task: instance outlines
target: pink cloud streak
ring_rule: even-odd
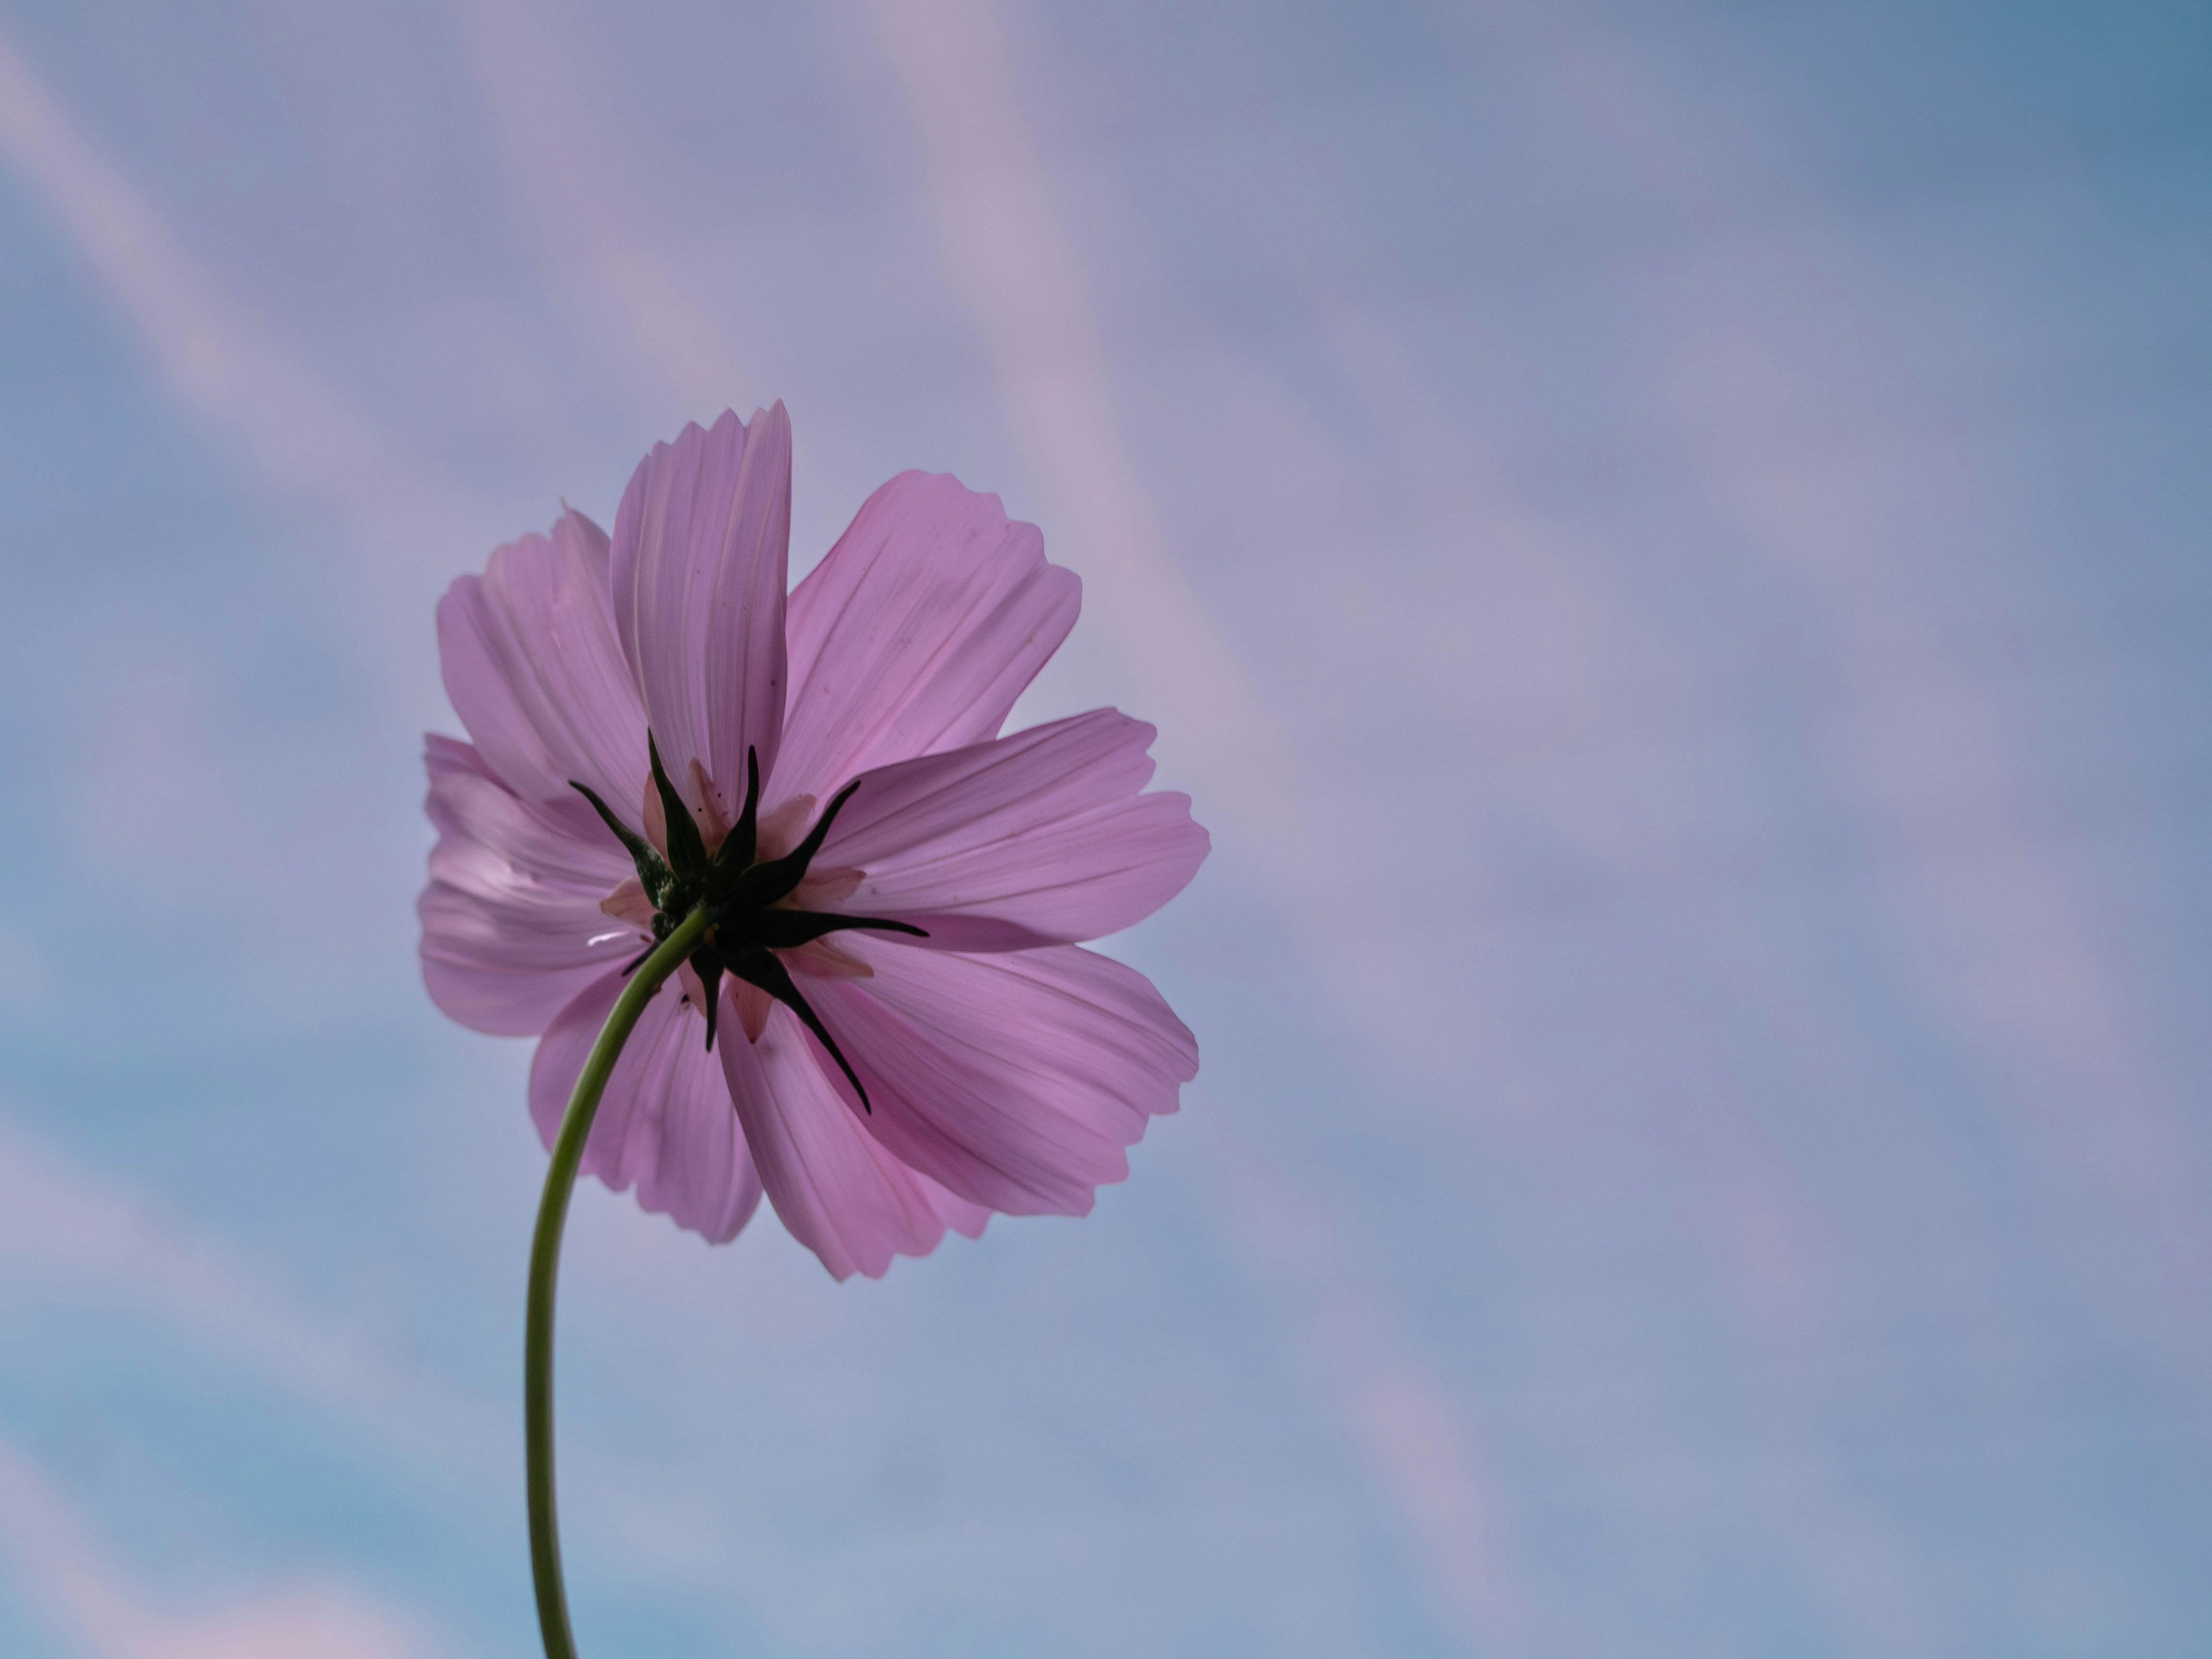
[[[158,1606],[131,1578],[43,1470],[17,1448],[0,1441],[0,1545],[15,1569],[9,1575],[46,1626],[89,1659],[425,1659],[453,1649],[430,1638],[419,1620],[333,1582],[294,1583],[211,1607],[184,1609]]]

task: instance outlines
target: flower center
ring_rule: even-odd
[[[633,859],[656,945],[693,911],[706,910],[710,924],[686,963],[700,981],[708,1049],[714,1044],[721,979],[726,973],[790,1008],[821,1043],[852,1084],[865,1109],[872,1110],[860,1079],[797,987],[777,952],[799,949],[838,931],[867,929],[926,937],[925,930],[897,921],[798,908],[791,902],[842,808],[860,786],[856,779],[835,795],[802,841],[780,857],[761,858],[758,812],[760,781],[756,751],[747,749],[747,793],[738,817],[710,850],[691,811],[668,779],[650,732],[648,751],[655,796],[664,821],[666,854],[628,828],[586,785],[571,781]]]

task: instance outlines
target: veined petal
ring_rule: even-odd
[[[423,975],[433,1000],[449,1017],[476,1030],[502,1035],[538,1035],[586,984],[635,952],[636,934],[605,915],[599,902],[628,871],[629,861],[580,799],[523,799],[492,775],[477,751],[467,744],[432,735],[427,741],[428,811],[441,836],[428,859],[430,882],[418,902]]]
[[[1152,775],[1152,726],[1105,708],[1009,736],[866,772],[818,855],[822,866],[863,868],[866,876],[831,908],[908,921],[927,929],[930,948],[962,951],[1014,950],[1094,939],[1135,923],[1182,890],[1203,860],[1211,844],[1179,793],[1140,793]]]
[[[571,510],[557,523],[550,538],[532,535],[495,550],[483,576],[463,576],[452,585],[437,608],[441,661],[448,696],[495,775],[519,795],[542,800],[569,799],[571,780],[584,782],[634,823],[647,776],[644,708],[616,636],[610,593],[608,538],[591,520]]]
[[[769,1199],[788,1231],[842,1280],[855,1272],[880,1278],[896,1255],[921,1256],[933,1249],[948,1227],[972,1238],[981,1235],[988,1211],[957,1197],[896,1158],[868,1133],[823,1073],[831,1063],[789,1009],[775,1006],[757,1042],[718,1040],[723,1073]],[[726,1009],[724,1031],[732,1036],[734,1022]]]
[[[720,1067],[704,1046],[704,1021],[687,1006],[672,977],[649,1000],[608,1079],[580,1167],[617,1192],[635,1186],[638,1203],[718,1243],[736,1237],[758,1206],[762,1187],[738,1123]],[[532,1118],[550,1151],[578,1075],[625,981],[619,972],[602,975],[576,995],[549,1027],[533,1060],[529,1086]]]
[[[768,805],[805,792],[826,799],[848,780],[872,767],[994,737],[1016,699],[1066,637],[1080,608],[1080,584],[1073,573],[1048,564],[1036,527],[1008,520],[997,496],[969,491],[950,476],[907,472],[886,483],[871,496],[830,553],[790,596],[791,691],[786,718],[785,757],[764,793]]]
[[[1197,1073],[1196,1043],[1144,975],[1109,958],[1069,945],[976,957],[923,951],[849,934],[847,946],[876,969],[870,979],[809,981],[809,998],[866,1088],[872,1113],[862,1119],[857,1100],[847,1109],[886,1150],[959,1196],[1006,1213],[1088,1213],[1097,1187],[1127,1176],[1126,1146],[1141,1137],[1150,1116],[1176,1110],[1179,1085]],[[850,1088],[840,1075],[824,1078],[843,1097]]]
[[[702,766],[725,819],[735,817],[745,793],[747,746],[757,749],[763,776],[774,762],[782,725],[786,681],[785,601],[790,502],[791,441],[788,419],[780,402],[746,424],[727,411],[708,430],[689,424],[672,444],[658,444],[635,471],[618,509],[611,554],[615,627],[668,775],[695,811],[702,808],[690,763]]]

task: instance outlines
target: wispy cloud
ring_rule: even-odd
[[[419,1618],[380,1603],[355,1588],[329,1582],[298,1583],[250,1596],[191,1608],[165,1607],[137,1585],[51,1479],[20,1449],[0,1440],[0,1568],[54,1637],[86,1659],[422,1659],[453,1650],[432,1638]]]
[[[912,108],[943,266],[990,349],[1013,431],[1054,513],[1054,543],[1085,577],[1086,615],[1104,623],[1146,706],[1166,711],[1161,750],[1206,782],[1206,805],[1291,912],[1319,966],[1357,929],[1332,926],[1352,896],[1318,870],[1287,740],[1168,550],[1153,504],[1125,444],[1085,270],[1058,216],[1047,170],[1015,95],[1005,43],[985,0],[881,0],[873,15]],[[1471,1640],[1509,1638],[1519,1620],[1497,1517],[1461,1406],[1431,1376],[1342,1263],[1310,1250],[1278,1248],[1300,1229],[1285,1224],[1282,1180],[1224,1133],[1214,1138],[1225,1179],[1241,1194],[1232,1211],[1257,1270],[1291,1279],[1304,1307],[1298,1328],[1325,1370],[1351,1434],[1405,1517],[1443,1605]]]
[[[1798,594],[1821,672],[1819,757],[1863,846],[1886,854],[1870,861],[1905,981],[1936,1028],[2006,1102],[2024,1149],[2083,1175],[2106,1212],[2147,1243],[2128,1281],[2149,1287],[2135,1316],[2203,1369],[2212,1358],[2190,1312],[2212,1291],[2212,1237],[2202,1199],[2208,1173],[2100,921],[2100,895],[2055,833],[2035,738],[2018,700],[1945,635],[1952,618],[2005,615],[2004,575],[1979,552],[2014,487],[1991,469],[1953,418],[1913,418],[1906,439],[1842,447],[1779,434],[1744,412],[1815,409],[1844,430],[1881,434],[1925,403],[1921,367],[1869,299],[1870,270],[1857,250],[1797,226],[1767,236],[1721,238],[1686,271],[1664,262],[1642,274],[1667,329],[1642,343],[1666,406],[1675,416],[1685,465],[1715,514]],[[1689,98],[1599,31],[1563,27],[1561,106],[1617,133],[1645,189],[1691,218],[1711,210],[1738,154],[1699,131]],[[1929,586],[1929,544],[1943,545],[1942,592]],[[1931,827],[1963,826],[1952,852],[1933,843]]]
[[[561,9],[501,0],[464,0],[459,9],[471,51],[471,64],[520,208],[556,291],[567,296],[580,340],[605,343],[605,368],[660,428],[672,404],[686,418],[708,419],[724,406],[742,403],[743,365],[695,283],[638,220],[647,198],[635,186],[639,170],[622,151],[623,126],[595,117],[607,94],[589,74],[590,54],[574,40]]]
[[[1086,616],[1103,623],[1133,676],[1146,707],[1173,712],[1163,724],[1160,751],[1205,781],[1206,805],[1237,823],[1241,853],[1278,868],[1302,866],[1304,855],[1293,764],[1283,734],[1166,548],[1153,505],[1126,447],[1080,260],[1058,219],[1046,170],[1015,100],[1003,41],[988,6],[969,0],[886,1],[874,8],[878,32],[912,106],[943,268],[987,342],[1018,441],[1052,508],[1051,543],[1084,575]]]
[[[456,1389],[434,1371],[399,1358],[349,1321],[313,1305],[260,1263],[156,1195],[90,1170],[0,1114],[0,1303],[15,1318],[43,1306],[61,1306],[162,1329],[218,1361],[252,1398],[276,1389],[321,1413],[356,1444],[365,1430],[395,1491],[438,1504],[446,1523],[473,1532],[490,1505],[503,1537],[520,1442],[519,1413]],[[599,1496],[605,1514],[575,1516],[574,1528],[598,1553],[659,1582],[689,1586],[721,1582],[714,1548],[728,1521],[712,1491],[671,1486],[671,1471],[579,1445],[564,1454],[563,1468]]]
[[[146,196],[104,155],[0,27],[0,155],[47,204],[75,250],[144,343],[173,392],[236,452],[263,483],[289,499],[335,516],[356,558],[339,573],[354,602],[344,609],[368,665],[406,665],[404,682],[384,667],[388,690],[404,708],[421,706],[422,607],[453,545],[474,547],[489,534],[485,512],[408,453],[324,380],[189,252]]]
[[[430,1376],[400,1367],[346,1323],[307,1309],[240,1254],[153,1196],[92,1172],[0,1116],[0,1294],[17,1302],[55,1297],[160,1323],[244,1371],[335,1414],[370,1425],[387,1441],[452,1470],[483,1465],[511,1428],[502,1417],[455,1395]]]
[[[1213,1154],[1232,1231],[1250,1272],[1280,1296],[1310,1364],[1325,1381],[1352,1444],[1365,1455],[1403,1517],[1443,1618],[1478,1651],[1518,1651],[1526,1620],[1493,1482],[1486,1471],[1480,1443],[1459,1401],[1404,1345],[1371,1291],[1344,1270],[1342,1248],[1324,1197],[1300,1188],[1259,1148],[1239,1142],[1233,1131],[1216,1123],[1200,1131]]]

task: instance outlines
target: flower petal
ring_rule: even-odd
[[[568,799],[571,781],[583,781],[633,823],[648,778],[643,706],[616,636],[609,590],[609,548],[605,532],[573,510],[558,521],[550,538],[531,535],[495,550],[482,577],[465,576],[453,582],[437,608],[441,660],[448,696],[493,774],[519,795],[535,799]]]
[[[1179,793],[1140,793],[1152,775],[1152,726],[1105,708],[951,751],[880,768],[865,774],[817,857],[823,866],[862,867],[865,877],[833,907],[854,914],[902,920],[926,928],[931,948],[963,951],[1015,950],[1094,939],[1133,924],[1179,893],[1197,871],[1211,844]]]
[[[837,544],[790,596],[791,693],[786,720],[786,759],[764,793],[767,805],[806,792],[824,799],[860,772],[889,762],[962,746],[996,735],[1017,697],[1064,640],[1080,608],[1080,584],[1073,573],[1048,564],[1036,526],[1007,520],[998,496],[968,491],[950,476],[905,472],[870,496]]]
[[[418,902],[422,969],[431,997],[447,1015],[473,1029],[500,1035],[538,1035],[586,984],[634,952],[637,935],[603,913],[601,901],[630,869],[626,856],[580,798],[529,801],[511,792],[470,744],[432,735],[425,750],[430,783],[427,810],[441,836],[428,859],[430,881]]]
[[[688,1007],[672,978],[649,1001],[610,1076],[586,1146],[581,1169],[618,1193],[635,1184],[638,1203],[720,1244],[741,1231],[758,1205],[762,1188],[718,1064],[705,1047],[705,1023]],[[530,1084],[531,1113],[550,1151],[582,1065],[623,988],[623,976],[615,972],[595,980],[566,1006],[548,1029],[533,1060]]]
[[[1148,981],[1127,965],[1072,945],[981,956],[931,952],[849,933],[841,938],[876,969],[870,979],[809,981],[808,997],[869,1092],[868,1132],[902,1162],[968,1200],[1007,1213],[1088,1213],[1096,1187],[1127,1176],[1126,1146],[1141,1137],[1150,1116],[1176,1109],[1178,1085],[1197,1073],[1196,1043]],[[843,1096],[851,1085],[834,1075],[827,1080]]]
[[[788,1008],[774,1006],[757,1042],[719,1041],[717,1046],[728,1089],[771,1203],[787,1230],[840,1280],[856,1272],[880,1278],[896,1255],[921,1256],[933,1251],[948,1226],[970,1238],[980,1235],[988,1212],[962,1200],[901,1162],[870,1135],[823,1073],[830,1060]]]
[[[757,748],[763,777],[774,762],[783,718],[786,668],[784,614],[790,503],[791,428],[781,402],[745,424],[726,411],[709,431],[689,424],[672,444],[658,444],[634,473],[618,508],[611,559],[616,629],[668,775],[696,811],[702,806],[690,763],[703,766],[725,818],[734,818],[745,793],[747,747]]]

